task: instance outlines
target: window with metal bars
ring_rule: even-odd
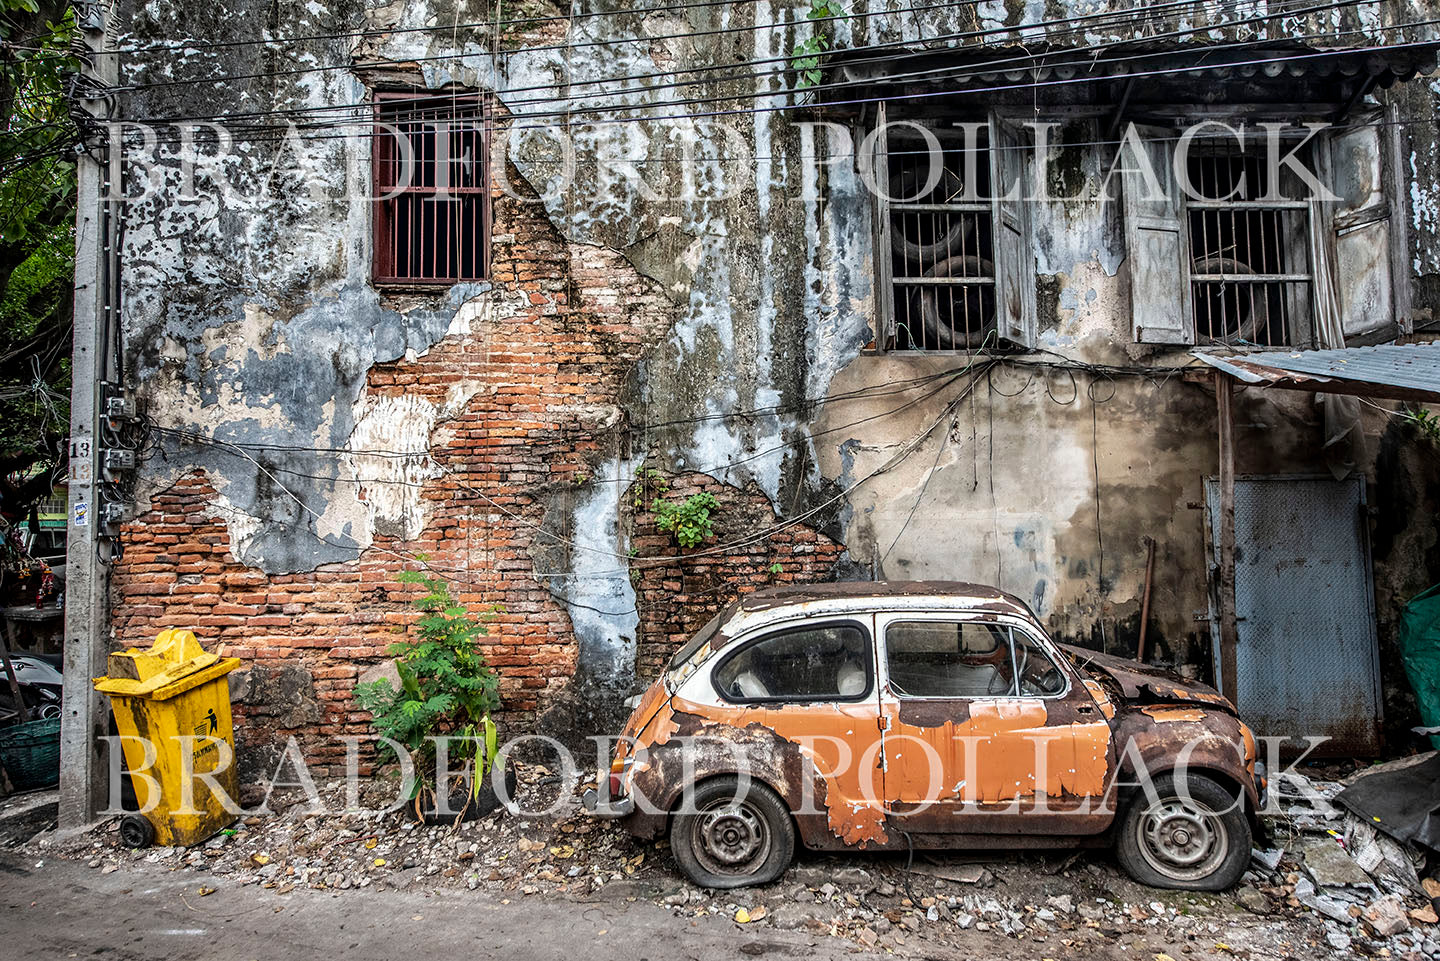
[[[1191,305],[1197,343],[1266,346],[1309,346],[1312,340],[1311,325],[1310,204],[1282,180],[1277,191],[1271,190],[1269,165],[1260,151],[1243,152],[1233,143],[1226,149],[1210,145],[1192,152],[1187,159],[1190,195],[1185,204],[1190,260]]]
[[[937,154],[932,143],[911,127],[895,127],[888,132],[887,207],[895,340],[890,349],[953,350],[977,347],[996,336],[994,242],[990,196],[987,130],[932,130],[941,147]]]
[[[491,207],[488,173],[491,115],[488,100],[479,93],[416,94],[378,91],[375,95],[372,158],[375,189],[373,278],[377,284],[406,285],[450,284],[489,277],[490,263]]]
[[[888,120],[888,104],[878,106],[876,134],[873,139],[876,202],[877,348],[898,351],[962,351],[1003,346],[1034,346],[1036,328],[1035,265],[1028,206],[1021,188],[1028,169],[1030,147],[1020,126],[995,114],[979,121]]]

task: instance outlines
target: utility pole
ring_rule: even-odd
[[[77,158],[76,270],[74,304],[68,534],[67,544],[59,824],[65,829],[91,824],[105,804],[107,765],[100,746],[107,731],[105,706],[91,679],[104,673],[108,650],[108,565],[110,548],[101,489],[102,471],[103,383],[110,380],[118,360],[113,354],[116,296],[116,227],[108,180],[108,151],[120,146],[108,141],[108,102],[104,93],[117,79],[116,55],[107,53],[110,4],[94,0],[76,5],[81,43],[86,51],[73,92],[86,149]]]

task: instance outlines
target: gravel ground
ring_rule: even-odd
[[[523,810],[555,809],[549,816],[522,816],[500,811],[479,820],[444,826],[416,825],[399,813],[344,812],[344,784],[320,785],[321,812],[303,794],[271,795],[268,814],[243,817],[232,829],[195,848],[126,849],[119,843],[115,820],[66,839],[47,831],[20,844],[14,853],[76,862],[102,874],[159,869],[189,880],[198,898],[226,888],[254,886],[282,897],[298,890],[474,891],[502,905],[530,898],[578,902],[653,902],[680,918],[718,918],[757,932],[767,928],[849,939],[858,947],[904,953],[974,946],[976,937],[1008,939],[1030,956],[1131,956],[1164,961],[1180,957],[1303,958],[1355,955],[1409,959],[1440,958],[1440,933],[1427,899],[1389,885],[1350,891],[1324,885],[1325,875],[1309,865],[1322,841],[1339,846],[1332,827],[1304,816],[1272,823],[1274,868],[1255,861],[1241,886],[1218,897],[1154,890],[1128,880],[1105,852],[1000,855],[986,859],[957,854],[835,856],[800,852],[792,869],[773,885],[733,892],[711,892],[692,886],[678,873],[665,843],[638,843],[612,824],[586,817],[577,805],[581,784],[567,784],[543,766],[514,762],[519,780],[517,799]],[[361,803],[394,794],[392,783],[367,783]]]

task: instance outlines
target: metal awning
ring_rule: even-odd
[[[1384,399],[1440,403],[1440,342],[1426,344],[1388,345],[1336,349],[1257,352],[1225,356],[1197,351],[1191,353],[1200,361],[1247,384],[1326,393],[1346,394]]]

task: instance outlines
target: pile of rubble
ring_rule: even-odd
[[[549,810],[548,816],[519,816],[501,811],[477,820],[442,826],[418,825],[402,814],[363,809],[346,812],[345,784],[326,785],[314,796],[271,796],[268,814],[243,817],[234,827],[195,849],[126,850],[112,823],[64,840],[43,834],[28,845],[35,853],[82,860],[105,873],[142,863],[193,874],[199,896],[229,885],[261,885],[283,895],[302,887],[321,890],[470,888],[506,904],[511,897],[541,895],[590,902],[643,899],[666,905],[679,916],[724,915],[745,926],[771,926],[845,937],[869,948],[960,941],[976,932],[1050,946],[1049,952],[1101,943],[1153,954],[1228,953],[1256,959],[1358,953],[1415,960],[1440,957],[1440,932],[1430,897],[1440,897],[1440,884],[1418,875],[1409,851],[1328,803],[1339,785],[1295,779],[1278,785],[1287,814],[1269,824],[1273,846],[1257,852],[1241,886],[1220,896],[1161,891],[1134,884],[1103,853],[1001,854],[990,860],[948,855],[800,855],[791,871],[768,887],[728,892],[709,892],[683,881],[664,844],[637,843],[613,824],[585,817],[577,802],[582,784],[567,782],[542,766],[517,762],[519,805],[526,811]],[[393,784],[370,784],[377,798],[393,791]]]
[[[1260,896],[1277,898],[1290,908],[1305,908],[1324,923],[1327,943],[1338,951],[1349,951],[1357,936],[1396,940],[1402,953],[1410,944],[1430,957],[1440,957],[1440,929],[1436,929],[1440,881],[1420,874],[1426,862],[1424,851],[1398,842],[1333,802],[1347,782],[1314,781],[1294,773],[1279,776],[1271,786],[1285,815],[1268,819],[1270,831],[1279,848],[1255,852],[1255,867],[1246,880],[1270,880],[1251,889]]]

